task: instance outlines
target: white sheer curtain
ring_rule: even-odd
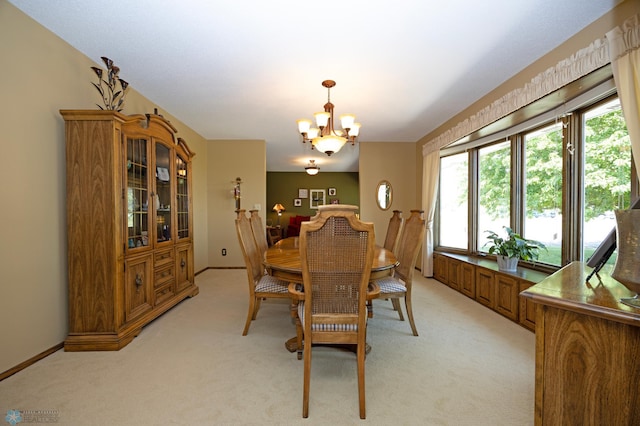
[[[423,276],[428,277],[433,276],[433,226],[439,181],[439,166],[440,164],[439,151],[435,151],[423,156],[422,209],[424,210],[426,225],[425,240],[423,244],[421,272]]]
[[[609,44],[609,51],[615,82],[623,113],[627,126],[637,171],[640,174],[640,18],[638,14],[624,22],[622,28],[617,27],[606,34],[606,38]]]

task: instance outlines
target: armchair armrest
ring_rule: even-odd
[[[296,283],[289,283],[288,289],[289,293],[292,297],[294,299],[298,301],[301,301],[305,299],[305,295],[303,291],[302,290],[302,284]]]
[[[367,289],[367,299],[370,300],[378,298],[380,296],[380,292],[381,290],[379,285],[374,281],[375,282],[370,282]]]

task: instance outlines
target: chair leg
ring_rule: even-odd
[[[302,325],[298,317],[296,320],[296,329],[297,351],[297,359],[301,361],[303,354],[303,332]]]
[[[357,345],[357,370],[358,382],[359,404],[359,412],[361,420],[366,418],[365,397],[365,363],[366,357],[365,344],[361,343]]]
[[[297,359],[300,360],[302,359],[303,347],[303,333],[302,324],[298,315],[298,310],[299,302],[296,298],[292,298],[290,307],[292,320],[296,328],[296,343]]]
[[[255,298],[255,306],[254,311],[252,317],[253,320],[255,320],[257,316],[258,311],[259,311],[262,299],[263,298]]]
[[[250,300],[249,305],[247,318],[244,329],[242,335],[245,336],[247,335],[251,322],[255,317],[256,298],[253,296]]]
[[[418,336],[418,333],[415,324],[412,310],[411,297],[411,293],[407,292],[405,296],[405,304],[411,328],[414,336]]]
[[[309,410],[309,398],[311,359],[311,339],[305,339],[304,347],[304,371],[303,394],[303,418],[308,418]]]
[[[404,321],[404,318],[399,300],[398,298],[391,298],[394,309],[395,310],[397,311],[399,315],[400,321]]]

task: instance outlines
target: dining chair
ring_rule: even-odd
[[[374,224],[360,221],[353,210],[322,211],[317,220],[302,223],[299,239],[303,285],[290,284],[289,291],[301,301],[298,305],[299,327],[302,327],[304,363],[303,402],[303,417],[308,418],[312,345],[323,344],[355,345],[356,351],[360,418],[366,418],[365,403],[365,359],[367,312],[366,302],[375,244]],[[372,293],[377,293],[375,285]]]
[[[281,228],[273,227],[268,227],[267,230],[268,240],[269,246],[272,246],[282,239],[282,230]]]
[[[380,298],[388,298],[392,300],[394,308],[398,313],[401,321],[405,321],[400,304],[399,299],[404,297],[407,314],[414,337],[418,335],[413,314],[411,300],[411,294],[412,282],[416,260],[423,242],[425,231],[425,221],[422,217],[423,211],[419,210],[411,210],[410,217],[405,220],[399,244],[395,254],[398,261],[398,265],[394,271],[393,275],[375,281],[380,288]]]
[[[247,335],[252,320],[255,320],[260,307],[261,301],[268,298],[278,298],[289,299],[288,282],[280,280],[265,273],[265,269],[263,265],[263,259],[253,234],[251,223],[244,209],[236,210],[237,216],[235,223],[238,238],[246,267],[249,287],[249,306],[247,318],[242,335]]]
[[[398,210],[393,210],[393,214],[389,221],[386,234],[385,241],[383,247],[388,250],[395,254],[397,250],[400,239],[401,234],[404,223],[404,218],[402,218],[402,212]]]
[[[263,225],[262,220],[257,209],[249,210],[250,214],[250,222],[253,235],[254,238],[262,259],[268,248],[267,236],[266,229]]]

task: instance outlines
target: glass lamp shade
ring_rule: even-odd
[[[320,132],[321,131],[317,128],[310,128],[308,131],[308,138],[312,140],[315,138],[317,138]]]
[[[319,168],[315,163],[315,160],[310,160],[309,165],[305,167],[306,173],[312,176],[315,175],[317,175],[320,169]]]
[[[341,124],[342,128],[345,129],[351,129],[355,123],[355,115],[351,114],[344,114],[340,116]]]
[[[319,137],[312,139],[312,144],[317,150],[326,154],[329,156],[339,151],[343,147],[347,140],[343,137],[333,136],[329,136]]]
[[[281,214],[282,211],[285,211],[285,209],[283,205],[279,203],[276,203],[273,208],[272,210],[278,212],[276,213]]]
[[[349,132],[349,136],[356,137],[359,135],[359,131],[361,127],[361,124],[359,123],[353,123],[352,127],[351,127]]]
[[[640,210],[636,209],[631,209],[627,210],[615,210],[616,224],[616,233],[617,255],[616,262],[611,277],[622,283],[625,287],[635,294],[634,297],[621,299],[622,303],[635,307],[640,307],[640,299],[638,295],[640,289]]]
[[[311,125],[312,124],[311,120],[305,119],[299,119],[298,121],[297,119],[298,128],[300,133],[308,133]]]
[[[314,114],[315,120],[316,118],[316,123],[318,127],[322,128],[327,126],[330,116],[331,116],[329,112],[318,112]]]

